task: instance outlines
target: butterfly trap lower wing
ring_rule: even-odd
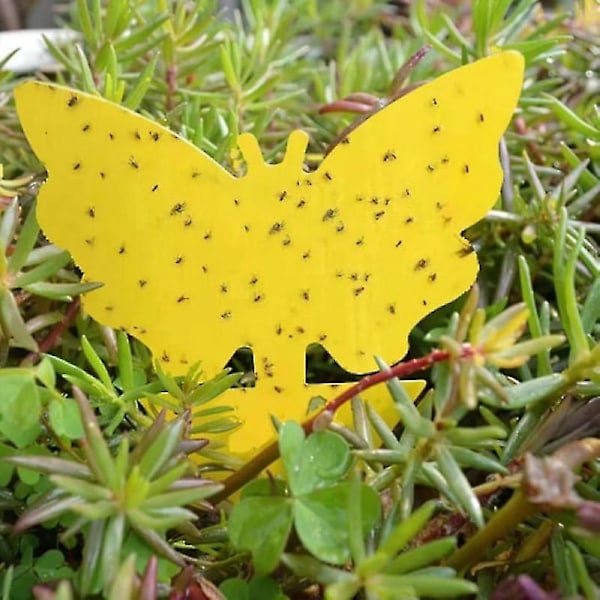
[[[48,168],[49,179],[40,192],[37,217],[49,240],[69,250],[88,279],[105,285],[85,297],[85,308],[96,320],[133,335],[147,345],[165,370],[180,375],[199,359],[207,376],[218,372],[238,347],[253,348],[257,388],[228,393],[227,400],[245,425],[228,437],[228,450],[245,457],[272,438],[271,414],[282,420],[303,418],[311,396],[332,394],[329,388],[304,384],[304,356],[309,343],[321,342],[346,368],[360,372],[372,370],[374,353],[393,363],[405,354],[408,333],[419,318],[465,291],[477,273],[476,257],[466,254],[460,230],[484,214],[497,196],[501,177],[497,154],[497,143],[516,103],[523,73],[520,55],[506,52],[452,72],[402,98],[366,121],[329,155],[315,174],[302,171],[307,136],[293,132],[282,164],[265,165],[254,137],[241,135],[240,143],[247,165],[246,176],[235,178],[196,148],[150,120],[94,96],[47,84],[28,82],[16,88],[19,116],[33,149]],[[391,423],[396,413],[385,389],[374,401]]]

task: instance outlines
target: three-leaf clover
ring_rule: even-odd
[[[351,485],[346,479],[352,467],[352,458],[347,443],[337,434],[327,431],[318,431],[306,437],[302,428],[296,422],[285,422],[280,431],[280,448],[282,460],[288,476],[288,488],[263,480],[246,491],[240,503],[233,508],[229,524],[229,533],[232,542],[237,548],[251,551],[257,573],[265,574],[275,569],[285,548],[293,526],[304,547],[316,557],[329,563],[342,564],[350,558],[348,534]],[[361,482],[358,487],[362,507],[360,524],[354,523],[352,527],[359,527],[364,535],[371,530],[379,518],[380,504],[377,493]]]

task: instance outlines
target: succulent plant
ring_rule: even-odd
[[[122,549],[127,537],[133,534],[141,539],[159,555],[180,566],[185,566],[185,559],[164,539],[167,530],[195,520],[198,515],[183,506],[191,505],[204,510],[208,505],[203,501],[220,489],[221,484],[198,478],[184,478],[190,466],[182,450],[182,443],[188,426],[189,412],[168,423],[162,412],[131,451],[127,435],[123,437],[114,457],[100,430],[95,416],[82,392],[74,387],[74,395],[80,411],[85,433],[81,442],[82,456],[80,460],[20,455],[5,458],[11,464],[48,474],[55,488],[22,515],[15,525],[13,532],[17,533],[71,511],[77,518],[73,524],[62,536],[68,538],[85,529],[86,539],[79,585],[83,593],[109,589],[123,556]],[[205,445],[204,439],[184,445],[189,453]]]

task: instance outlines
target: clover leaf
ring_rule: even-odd
[[[348,538],[349,504],[351,489],[346,479],[352,464],[350,449],[345,441],[337,434],[327,431],[316,432],[306,438],[303,429],[296,422],[287,422],[281,427],[279,441],[282,460],[287,473],[289,486],[287,495],[265,496],[263,486],[259,495],[244,495],[239,504],[234,507],[230,515],[229,532],[232,543],[238,548],[252,552],[256,572],[261,575],[269,573],[276,568],[283,553],[293,525],[296,532],[306,549],[321,560],[335,564],[342,564],[350,558]],[[364,535],[372,529],[379,517],[380,505],[378,495],[367,485],[359,483],[362,511],[361,529]],[[273,490],[281,492],[281,488],[273,486]]]

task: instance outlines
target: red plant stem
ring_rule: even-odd
[[[347,99],[342,99],[322,106],[319,110],[319,114],[324,114],[338,112],[348,112],[360,114],[370,114],[374,109],[377,103],[369,104],[364,102],[354,101]]]
[[[321,414],[325,412],[329,412],[333,414],[344,404],[352,398],[368,388],[396,377],[404,377],[416,372],[429,368],[434,364],[448,359],[450,355],[448,351],[442,350],[435,350],[426,356],[399,363],[388,369],[366,376],[332,400],[326,404],[324,408],[316,415],[304,423],[303,427],[307,433],[312,430],[312,426],[316,418]]]
[[[425,45],[409,58],[402,66],[396,74],[390,88],[390,97],[396,99],[399,95],[404,84],[408,79],[414,70],[432,48],[430,45]]]
[[[61,337],[75,319],[80,307],[80,298],[76,297],[70,304],[61,322],[56,324],[45,338],[38,343],[38,351],[28,354],[24,360],[24,362],[33,364],[39,361],[41,354],[47,352],[56,345]]]
[[[325,413],[332,415],[345,403],[368,388],[396,377],[405,377],[414,373],[428,368],[435,364],[450,359],[450,352],[443,350],[435,350],[426,356],[399,363],[388,369],[366,376],[328,403],[315,415],[303,422],[302,426],[306,434],[312,432],[315,421]],[[211,502],[215,504],[225,499],[237,491],[272,463],[279,458],[279,448],[278,441],[276,440],[270,443],[251,460],[224,481],[224,488],[219,492],[211,497]],[[462,356],[466,357],[472,355],[472,348],[466,344],[463,348]]]

